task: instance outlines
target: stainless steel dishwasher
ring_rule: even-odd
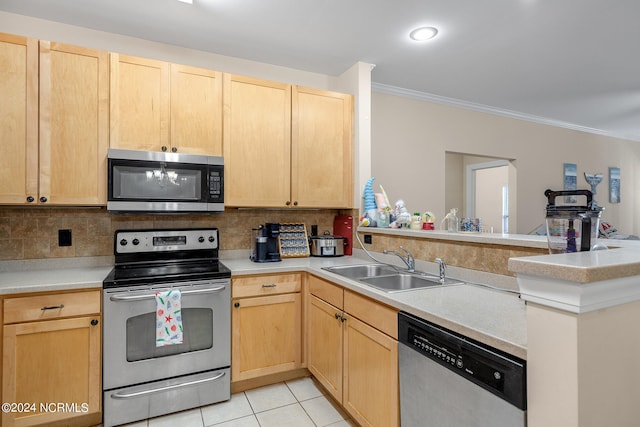
[[[515,427],[526,426],[526,365],[525,361],[404,312],[400,312],[398,318],[399,322],[399,367],[401,422],[402,427]]]

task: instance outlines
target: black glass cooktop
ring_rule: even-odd
[[[109,288],[131,286],[138,286],[152,284],[174,282],[215,279],[224,278],[230,278],[231,274],[230,270],[223,264],[218,261],[210,260],[212,261],[188,261],[139,264],[131,264],[117,265],[109,274],[103,282],[103,288]]]

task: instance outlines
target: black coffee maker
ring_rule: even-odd
[[[250,257],[251,260],[255,262],[274,262],[281,261],[280,253],[279,252],[278,239],[280,227],[280,223],[267,223],[256,228],[252,229],[252,236],[253,248]]]

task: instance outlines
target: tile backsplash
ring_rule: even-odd
[[[79,257],[112,256],[114,232],[119,229],[174,228],[217,227],[220,233],[220,250],[250,249],[251,229],[265,222],[305,223],[309,232],[311,225],[317,224],[319,235],[327,229],[331,234],[333,227],[333,220],[336,215],[353,215],[357,217],[357,211],[329,209],[307,210],[229,209],[222,213],[205,215],[179,214],[162,215],[140,214],[130,215],[109,213],[103,208],[66,208],[0,207],[0,260],[12,260]],[[58,230],[71,230],[72,240],[71,246],[58,246]]]

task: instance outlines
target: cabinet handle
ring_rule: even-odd
[[[35,198],[32,196],[28,196],[26,199],[27,202],[31,203],[35,201]]]
[[[336,319],[340,319],[341,317],[339,313],[335,313],[335,317]]]
[[[91,323],[92,326],[94,326],[98,325],[99,321],[96,319],[92,319],[90,323]]]
[[[296,201],[294,201],[293,205],[296,206],[298,205],[298,202]]]
[[[46,203],[47,201],[47,197],[41,196],[43,197],[40,197],[39,201],[42,203]]]
[[[173,153],[177,152],[177,147],[172,147],[171,150]]]
[[[341,322],[344,322],[348,319],[344,316],[343,316],[340,318]]]
[[[263,283],[262,288],[274,288],[278,285],[274,283],[275,284],[264,284]]]
[[[59,304],[61,305],[53,306],[43,306],[41,309],[42,311],[49,310],[61,309],[64,308],[64,304]]]
[[[167,147],[166,146],[162,146],[161,149],[164,153],[165,152],[167,151]]]
[[[235,302],[234,305],[235,309],[236,308],[240,307],[240,303],[239,302]]]
[[[287,200],[285,204],[287,205],[285,206],[290,206],[291,205],[291,201]]]

